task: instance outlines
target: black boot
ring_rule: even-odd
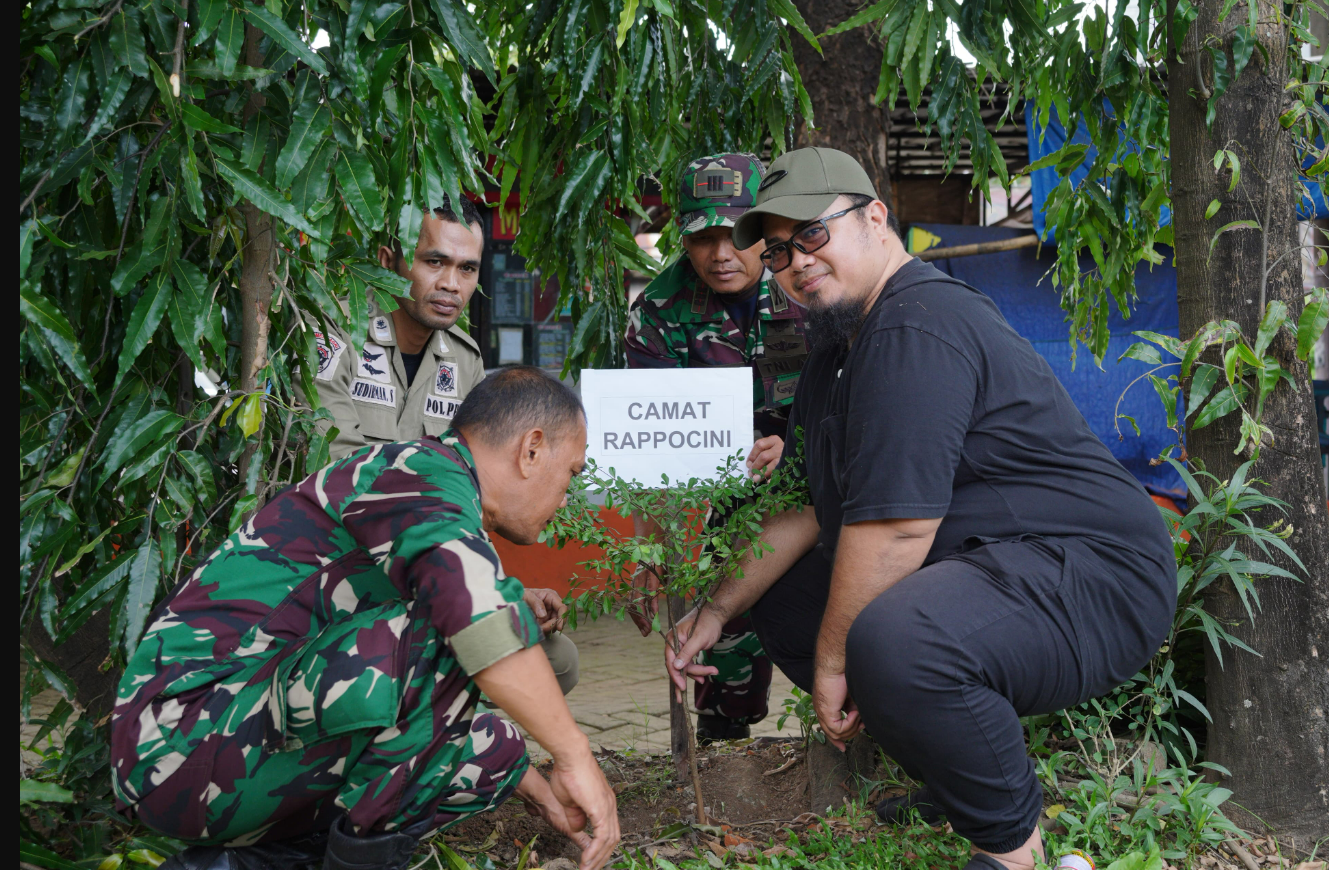
[[[945,821],[944,811],[935,802],[928,789],[924,787],[900,796],[888,798],[877,805],[876,813],[882,824],[905,825],[912,821],[912,810],[916,811],[923,822],[931,826],[938,825]]]
[[[398,832],[369,834],[365,836],[358,836],[344,830],[345,816],[336,822],[331,830],[323,870],[404,870],[408,867],[421,836],[429,830],[428,823],[416,823]]]
[[[240,847],[192,846],[169,858],[160,866],[160,870],[322,870],[328,842],[328,832],[324,831],[293,839]]]
[[[746,724],[742,724],[726,717],[714,714],[698,714],[695,732],[697,743],[704,746],[716,741],[745,739],[750,736],[750,727]]]

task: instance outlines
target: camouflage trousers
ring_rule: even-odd
[[[389,831],[427,821],[434,831],[501,804],[510,796],[529,766],[524,740],[513,725],[491,713],[476,711],[479,690],[460,668],[449,649],[424,618],[412,615],[413,603],[396,600],[330,624],[303,649],[285,682],[286,743],[277,749],[266,746],[254,711],[208,710],[213,721],[241,721],[231,734],[211,733],[176,771],[132,804],[131,813],[148,826],[173,837],[198,843],[241,845],[288,838],[327,828],[343,812],[356,832]],[[209,696],[184,698],[186,719],[189,706],[209,704]]]
[[[767,716],[773,670],[770,658],[766,655],[754,630],[748,612],[724,624],[719,641],[703,655],[702,664],[718,668],[719,673],[694,686],[694,706],[699,713],[722,716],[740,724],[755,724]]]

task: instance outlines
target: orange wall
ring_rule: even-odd
[[[587,547],[571,542],[561,549],[555,549],[543,543],[524,546],[514,544],[496,534],[491,537],[506,573],[517,578],[528,588],[550,588],[565,596],[570,591],[569,580],[575,574],[586,574],[578,563],[603,556],[603,550],[597,547]],[[601,522],[625,535],[632,535],[632,519],[622,517],[615,511],[600,508]],[[583,582],[582,588],[598,588],[598,584]]]

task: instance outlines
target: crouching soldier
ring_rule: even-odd
[[[446,196],[442,206],[423,216],[419,238],[409,257],[398,242],[378,248],[380,265],[411,281],[410,296],[399,299],[400,308],[387,314],[371,302],[367,330],[360,358],[346,334],[315,335],[321,361],[315,377],[320,403],[333,417],[318,424],[325,435],[334,425],[338,433],[328,446],[331,459],[338,460],[367,445],[414,439],[445,432],[468,393],[486,376],[481,355],[472,337],[457,324],[477,286],[484,239],[480,214],[471,200],[462,198],[455,212]],[[528,589],[525,600],[537,615],[546,636],[542,644],[565,695],[578,682],[579,656],[575,644],[562,633],[565,605],[553,589]]]
[[[197,844],[167,862],[174,870],[235,870],[260,867],[348,870],[405,869],[419,839],[516,797],[583,848],[582,868],[602,867],[619,839],[615,798],[567,707],[546,656],[536,647],[542,635],[519,581],[505,574],[489,538],[494,531],[519,544],[533,543],[563,501],[568,483],[584,467],[585,417],[575,393],[535,368],[521,367],[497,373],[476,387],[444,436],[369,446],[316,473],[270,501],[202,563],[163,603],[125,671],[112,720],[112,772],[120,810],[161,833]],[[549,781],[529,766],[525,743],[514,724],[476,707],[481,691],[554,757]]]

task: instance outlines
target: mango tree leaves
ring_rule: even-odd
[[[62,360],[85,385],[92,386],[93,379],[81,347],[71,325],[64,315],[33,287],[24,282],[20,286],[20,312],[26,320],[41,330]]]
[[[303,168],[311,155],[331,126],[332,118],[331,110],[325,105],[312,102],[298,109],[290,134],[277,159],[277,187],[283,189],[287,188],[296,174]]]
[[[122,645],[127,659],[131,657],[136,649],[155,599],[162,569],[162,550],[155,539],[151,538],[136,550],[132,558],[127,574],[127,592],[124,605]]]
[[[172,287],[169,276],[160,273],[156,279],[150,282],[134,308],[126,328],[126,334],[117,363],[116,387],[123,380],[138,357],[151,339],[161,320],[171,295]]]
[[[359,152],[342,149],[335,160],[335,172],[341,192],[346,202],[364,226],[371,230],[381,229],[385,220],[382,200],[372,167],[367,158]]]

